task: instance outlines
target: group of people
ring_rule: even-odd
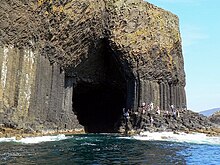
[[[142,112],[140,113],[145,114],[146,114],[147,111],[153,111],[154,109],[154,103],[152,102],[150,102],[147,106],[145,102],[143,102],[141,106],[141,110]],[[160,109],[158,105],[156,108],[156,111],[159,115],[160,113]]]
[[[166,113],[168,117],[171,117],[171,114],[176,120],[177,116],[179,118],[180,117],[180,113],[178,109],[174,107],[173,103],[171,106],[170,104],[170,111],[167,112],[166,110]]]
[[[156,112],[156,114],[160,115],[161,113],[160,107],[158,106],[156,106],[155,110],[154,108],[154,103],[152,102],[151,101],[148,105],[144,102],[143,102],[140,108],[141,110],[141,114],[144,114],[142,115],[146,114],[147,110],[149,113],[149,111],[153,111],[154,109]],[[167,110],[166,109],[165,113],[167,116],[171,115],[176,118],[176,117],[180,117],[180,112],[181,110],[177,108],[176,108],[172,103]],[[182,109],[182,110],[186,110],[185,106],[186,107],[185,105]]]
[[[152,126],[154,122],[154,120],[153,116],[151,112],[156,112],[156,114],[161,115],[161,111],[159,106],[154,107],[154,103],[152,102],[151,102],[148,104],[147,104],[144,102],[142,102],[141,106],[140,106],[138,111],[133,113],[137,114],[135,115],[139,114],[143,115],[148,114],[149,118],[150,117],[149,121]],[[177,108],[172,104],[171,104],[168,109],[164,111],[164,117],[170,118],[171,116],[175,119],[179,118],[180,116],[180,111],[182,110],[186,110],[186,108],[183,108],[180,110]],[[130,117],[130,110],[128,110],[126,111],[124,107],[123,111],[123,115],[125,119],[126,124],[129,121]]]
[[[186,110],[186,106],[184,106],[181,110],[177,108],[176,108],[172,103],[166,111],[165,109],[164,116],[165,117],[166,117],[170,118],[171,116],[175,119],[179,118],[180,116],[180,111],[182,110]],[[154,103],[152,102],[151,101],[148,105],[144,102],[143,102],[140,108],[141,110],[141,114],[144,115],[148,112],[153,111],[155,110],[156,114],[161,115],[161,111],[159,106],[156,106],[156,108],[154,108]],[[150,116],[150,123],[153,123],[154,119],[153,119],[152,115],[148,115]],[[149,112],[148,114],[150,114]]]

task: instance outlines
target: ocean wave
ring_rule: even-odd
[[[193,133],[189,134],[185,133],[181,133],[165,132],[152,132],[154,133],[148,132],[141,132],[140,135],[136,135],[132,137],[137,140],[148,141],[152,140],[155,141],[166,141],[179,142],[183,143],[184,142],[189,143],[202,144],[219,145],[220,145],[220,137],[210,137],[205,134],[201,133]]]
[[[135,138],[134,137],[126,136],[123,136],[119,137],[116,138],[120,139],[127,139],[131,140]]]
[[[57,141],[64,140],[69,138],[71,137],[68,137],[63,134],[60,134],[56,136],[45,136],[33,137],[29,137],[23,138],[19,140],[16,140],[16,137],[6,138],[0,138],[0,143],[3,142],[14,142],[26,144],[33,144],[45,142]]]

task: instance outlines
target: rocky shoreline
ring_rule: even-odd
[[[219,125],[216,124],[211,122],[208,117],[202,115],[198,113],[196,113],[190,110],[182,110],[180,111],[175,115],[169,112],[163,111],[162,110],[159,114],[155,111],[148,111],[144,113],[144,114],[139,111],[140,112],[131,112],[130,117],[130,118],[127,124],[128,130],[128,134],[136,134],[144,131],[155,132],[172,132],[176,133],[180,132],[191,133],[195,132],[199,133],[203,133],[207,135],[208,136],[220,136],[220,129]],[[122,126],[120,132],[125,132],[126,127],[124,122],[123,128]]]
[[[76,134],[83,134],[86,132],[82,129],[68,130],[54,130],[40,131],[36,131],[32,130],[32,131],[25,129],[18,129],[10,128],[2,126],[0,126],[0,138],[8,138],[15,137],[17,141],[23,138],[30,137],[48,136],[51,136],[61,134],[69,135]]]
[[[125,135],[135,135],[145,131],[154,132],[172,132],[176,134],[183,132],[188,134],[195,133],[203,133],[209,136],[220,136],[220,126],[213,123],[206,117],[197,113],[193,112],[189,110],[184,110],[179,113],[179,116],[168,115],[162,111],[159,115],[154,111],[146,112],[145,114],[137,113],[131,113],[130,118],[128,122],[128,130]],[[0,138],[9,138],[14,137],[18,140],[28,137],[51,136],[61,134],[69,135],[78,134],[85,134],[85,129],[63,130],[57,130],[37,131],[30,129],[20,129],[5,127],[4,125],[0,125]],[[125,134],[125,129],[122,128],[118,131],[122,134]],[[151,124],[150,120],[151,116],[153,118],[153,122]]]

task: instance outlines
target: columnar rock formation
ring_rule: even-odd
[[[72,129],[84,127],[89,132],[117,131],[120,125],[123,107],[136,111],[142,102],[148,103],[152,102],[163,110],[167,110],[171,104],[180,108],[186,104],[184,67],[178,19],[176,15],[141,0],[65,0],[61,1],[53,0],[2,0],[0,6],[0,122],[13,127],[21,127],[41,130],[50,129]]]

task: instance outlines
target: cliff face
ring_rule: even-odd
[[[180,108],[186,104],[185,91],[185,78],[178,19],[175,15],[141,0],[67,0],[63,1],[49,0],[28,1],[22,0],[3,0],[0,5],[0,122],[16,127],[29,127],[40,130],[49,129],[71,129],[84,127],[88,132],[106,132],[117,131],[120,125],[123,107],[137,111],[138,106],[143,102],[148,103],[152,102],[163,110],[167,110],[169,105],[173,104]]]
[[[144,101],[147,102],[153,102],[158,105],[163,109],[167,109],[167,106],[173,104],[177,107],[181,107],[186,104],[184,89],[185,83],[185,77],[180,35],[179,31],[178,18],[169,12],[158,8],[148,3],[144,3],[141,1],[135,1],[129,0],[125,4],[120,1],[115,2],[110,10],[112,12],[110,18],[110,42],[113,49],[121,52],[120,60],[125,63],[128,63],[132,69],[132,72],[135,77],[136,91],[139,93],[135,98],[134,105]]]

